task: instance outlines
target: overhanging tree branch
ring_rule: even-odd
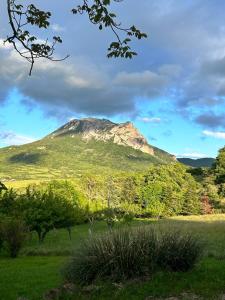
[[[9,21],[10,26],[12,30],[12,34],[3,42],[12,44],[14,48],[20,56],[27,60],[30,64],[30,68],[29,75],[31,75],[33,68],[34,63],[36,59],[43,58],[53,61],[61,61],[67,59],[68,55],[61,59],[55,59],[53,55],[55,50],[56,43],[62,43],[62,39],[58,36],[54,36],[52,43],[49,43],[48,39],[43,42],[39,42],[37,38],[33,35],[31,35],[29,31],[23,28],[27,25],[31,25],[36,26],[43,29],[47,29],[50,24],[49,19],[52,13],[42,11],[36,8],[33,4],[29,5],[25,8],[20,4],[16,5],[16,0],[7,0],[7,10]]]
[[[40,58],[44,58],[53,61],[62,61],[69,57],[68,55],[60,59],[55,59],[54,57],[55,47],[57,43],[62,43],[62,39],[58,36],[53,36],[51,44],[47,38],[45,41],[39,41],[37,37],[31,34],[26,28],[28,25],[36,26],[41,29],[49,29],[51,13],[38,9],[32,4],[25,6],[17,4],[17,0],[7,0],[7,10],[9,22],[12,32],[12,34],[6,38],[5,42],[12,44],[14,48],[19,55],[30,63],[30,68],[29,75],[31,75],[35,61]],[[124,0],[82,0],[82,3],[72,10],[72,14],[82,14],[86,13],[91,23],[98,26],[100,31],[104,28],[108,28],[112,31],[116,38],[116,41],[112,42],[108,48],[108,58],[116,57],[129,58],[133,58],[137,53],[133,51],[130,46],[131,38],[133,37],[139,39],[145,38],[148,36],[133,25],[129,28],[123,28],[116,20],[116,16],[113,12],[109,11],[109,7],[113,2],[121,2]],[[120,35],[121,33],[125,34],[125,38],[123,40]]]
[[[111,43],[108,49],[108,53],[107,55],[109,58],[114,57],[131,58],[137,54],[136,52],[132,51],[129,45],[131,41],[131,37],[134,37],[138,39],[147,38],[147,34],[142,32],[133,25],[129,28],[123,28],[120,23],[116,22],[116,14],[110,12],[108,8],[112,2],[121,2],[124,0],[83,0],[81,5],[79,5],[71,11],[75,14],[82,14],[86,13],[88,16],[90,22],[95,25],[99,25],[98,26],[101,31],[104,27],[106,28],[110,28],[116,37],[116,41]],[[122,31],[126,35],[125,39],[121,39],[120,34]]]

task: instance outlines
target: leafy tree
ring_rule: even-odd
[[[195,191],[196,187],[196,186],[190,183],[187,189],[187,190],[184,194],[184,201],[182,209],[182,214],[185,215],[193,215],[200,214],[201,212],[201,204],[199,200],[200,199],[201,199],[199,194],[193,191],[193,190]]]
[[[0,194],[0,213],[8,216],[10,215],[14,215],[16,212],[16,207],[17,203],[18,195],[15,190],[11,189],[9,189]]]
[[[225,183],[225,147],[221,149],[220,148],[219,153],[216,159],[215,165],[213,167],[214,173],[216,176],[216,182],[217,184],[221,184]]]
[[[110,230],[111,230],[117,218],[117,213],[116,209],[118,206],[119,202],[117,201],[118,199],[117,189],[116,182],[115,178],[114,178],[111,176],[110,175],[107,179],[106,186],[106,195],[107,207],[105,211],[105,215],[107,224]]]
[[[71,196],[71,191],[64,189],[70,186],[67,184],[60,186],[60,183],[53,182],[44,190],[39,190],[35,188],[28,187],[25,194],[20,196],[19,205],[19,209],[22,214],[25,221],[31,230],[37,232],[40,243],[43,242],[45,237],[49,231],[55,228],[66,228],[70,234],[71,225],[72,226],[80,221],[82,217],[82,210],[79,206],[78,201],[78,196],[76,193]]]
[[[129,175],[127,176],[122,178],[121,180],[122,184],[121,191],[121,201],[130,202],[128,203],[135,204],[140,203],[141,199],[141,177],[137,175]]]
[[[80,184],[82,188],[82,191],[86,199],[87,200],[85,205],[86,213],[89,223],[90,227],[89,229],[91,233],[92,231],[95,219],[99,217],[99,213],[96,213],[104,208],[104,186],[103,181],[96,176],[95,176],[91,174],[87,174],[82,176]]]
[[[50,25],[51,12],[42,10],[38,8],[33,4],[26,5],[20,3],[16,0],[7,0],[7,11],[9,22],[11,29],[11,34],[7,37],[6,42],[12,44],[17,53],[25,59],[31,64],[30,71],[30,75],[31,75],[34,63],[36,59],[43,58],[53,61],[57,61],[54,56],[55,47],[57,43],[62,43],[62,40],[60,36],[53,36],[51,44],[47,40],[43,42],[39,42],[37,36],[30,34],[30,27],[35,26],[41,29],[47,29]],[[108,48],[108,57],[116,57],[131,58],[138,54],[132,50],[129,44],[133,36],[138,39],[147,38],[146,34],[142,32],[133,25],[128,28],[122,27],[120,22],[117,21],[116,14],[110,11],[110,5],[114,2],[120,2],[124,0],[94,0],[90,1],[86,0],[81,0],[81,4],[71,10],[73,14],[86,14],[90,22],[98,27],[100,31],[104,28],[109,28],[114,34],[116,38],[116,41],[112,42]],[[125,34],[125,38],[121,38],[120,34],[121,32]],[[68,58],[68,54],[66,56],[58,60],[62,60]]]
[[[198,186],[194,179],[191,175],[186,172],[186,168],[180,164],[175,163],[167,165],[159,166],[151,166],[148,172],[144,176],[142,188],[143,207],[143,211],[148,210],[148,206],[152,212],[159,215],[162,214],[166,216],[176,215],[184,213],[194,214],[199,210],[200,202],[199,191]],[[156,210],[157,206],[159,209],[158,213]],[[162,204],[164,208],[162,209]]]
[[[165,204],[160,201],[159,199],[155,199],[155,201],[151,201],[146,207],[144,211],[145,213],[150,215],[150,217],[157,218],[157,219],[163,215],[164,213],[165,208]]]

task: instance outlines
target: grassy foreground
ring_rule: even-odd
[[[193,294],[200,296],[204,299],[225,299],[221,297],[225,294],[225,215],[213,215],[215,216],[191,217],[178,217],[157,222],[149,220],[137,221],[133,221],[133,226],[143,223],[155,226],[160,230],[164,228],[180,228],[198,235],[204,242],[206,251],[204,257],[199,265],[192,271],[185,273],[159,273],[151,279],[139,281],[134,281],[124,284],[116,285],[112,283],[98,283],[98,289],[88,293],[83,291],[78,290],[71,300],[82,299],[149,299],[157,299],[160,297],[165,298],[171,296],[179,296],[179,299],[193,299]],[[62,281],[60,270],[64,264],[68,259],[74,248],[78,247],[80,242],[88,235],[88,224],[73,227],[72,241],[69,240],[67,232],[63,230],[52,232],[47,237],[43,245],[39,246],[35,235],[32,236],[24,248],[19,258],[14,260],[6,258],[3,252],[0,258],[0,300],[15,300],[19,297],[25,297],[29,300],[39,300],[47,290],[60,285]],[[95,225],[94,229],[96,232],[106,230],[105,223],[100,222]]]

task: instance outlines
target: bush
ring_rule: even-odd
[[[1,237],[8,252],[10,256],[10,257],[15,258],[18,256],[19,252],[21,249],[25,240],[27,232],[27,230],[24,224],[21,220],[10,218],[6,218],[8,219],[3,220],[0,225],[0,237]]]
[[[119,280],[137,277],[137,276],[150,275],[156,267],[156,261],[155,261],[157,250],[157,237],[154,231],[146,228],[148,227],[141,227],[143,228],[114,230],[104,234],[91,237],[87,240],[75,254],[71,262],[65,267],[64,274],[66,279],[71,282],[82,284],[89,284],[97,279],[108,278],[115,280]]]
[[[152,275],[158,270],[183,271],[187,271],[193,267],[199,258],[202,250],[200,243],[190,235],[179,232],[167,232],[162,234],[158,234],[153,229],[148,226],[143,226],[139,228],[129,228],[117,230],[100,235],[90,237],[74,255],[72,259],[67,265],[64,270],[65,279],[70,282],[77,283],[82,285],[86,284],[90,284],[99,279],[123,280],[126,279]]]
[[[173,231],[171,232],[167,232],[162,234],[160,239],[160,243],[158,255],[158,265],[164,270],[185,272],[193,268],[199,259],[202,253],[202,246],[200,242],[194,237],[190,234],[177,231]]]

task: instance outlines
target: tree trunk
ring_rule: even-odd
[[[69,236],[70,242],[72,239],[72,235],[71,228],[69,226],[67,229]]]
[[[39,244],[41,244],[41,231],[37,231],[38,236]]]
[[[48,232],[49,231],[38,231],[37,234],[38,234],[39,244],[42,244],[44,240],[46,235]]]

